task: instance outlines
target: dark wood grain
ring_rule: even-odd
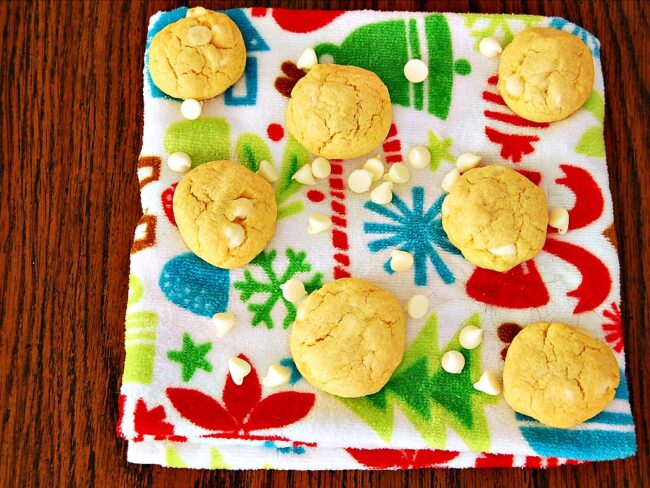
[[[648,159],[648,44],[650,1],[471,0],[463,1],[259,1],[260,4],[299,8],[365,8],[452,11],[512,12],[563,16],[595,33],[601,39],[607,94],[606,139],[622,269],[623,307],[630,387],[639,445],[638,456],[626,460],[544,470],[424,470],[405,472],[235,472],[178,470],[126,464],[126,444],[115,436],[118,394],[123,360],[123,320],[126,303],[129,249],[140,210],[135,166],[140,147],[142,123],[142,69],[147,20],[155,11],[179,6],[176,1],[128,2],[0,2],[1,153],[0,223],[0,400],[1,428],[0,487],[63,486],[323,486],[477,486],[649,486],[648,425],[650,405],[647,385],[650,311],[646,282],[650,277],[650,163]],[[204,1],[206,7],[225,8],[235,3]]]

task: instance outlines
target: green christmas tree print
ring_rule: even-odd
[[[429,447],[436,449],[445,448],[447,427],[453,429],[469,448],[476,451],[487,451],[490,446],[489,430],[484,411],[485,405],[495,403],[498,399],[473,389],[473,383],[477,381],[482,373],[480,361],[481,347],[471,350],[462,349],[458,341],[459,330],[466,325],[481,326],[478,313],[471,316],[443,348],[438,348],[438,321],[435,313],[430,316],[421,331],[406,351],[402,362],[387,384],[377,393],[366,397],[354,399],[339,399],[374,430],[387,443],[391,440],[394,427],[395,408],[399,407]],[[465,369],[459,374],[446,373],[441,367],[441,356],[449,350],[459,350],[466,359]]]
[[[250,267],[244,271],[244,280],[233,283],[234,288],[240,291],[240,298],[242,302],[248,303],[247,309],[253,313],[252,327],[263,324],[269,329],[274,328],[275,324],[272,315],[274,308],[280,303],[284,306],[285,314],[282,323],[283,328],[288,328],[296,318],[296,306],[284,298],[280,286],[290,279],[311,271],[312,267],[306,260],[306,252],[302,251],[297,252],[290,248],[286,248],[285,254],[288,262],[286,268],[282,274],[278,274],[274,269],[274,263],[277,257],[277,250],[263,251],[251,262],[252,266],[262,269],[265,281],[261,281],[253,276]],[[308,294],[322,287],[323,273],[317,272],[306,280],[301,278]],[[251,301],[255,295],[266,295],[266,299],[262,302],[252,303]]]
[[[479,45],[482,40],[487,37],[494,37],[499,39],[504,47],[511,42],[514,36],[512,28],[518,24],[523,24],[524,29],[535,25],[541,21],[543,17],[530,15],[472,14],[463,14],[465,21],[465,25],[470,28],[470,33],[475,39],[474,49],[479,52]]]

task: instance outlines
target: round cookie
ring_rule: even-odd
[[[454,183],[442,206],[442,225],[449,239],[462,253],[467,260],[478,267],[504,272],[537,255],[545,243],[548,220],[548,206],[546,196],[541,189],[519,173],[504,166],[494,164],[467,171]],[[504,253],[503,247],[510,247],[512,251]]]
[[[178,98],[204,100],[214,97],[222,93],[240,79],[244,71],[246,60],[246,51],[242,34],[236,25],[227,15],[198,7],[189,10],[186,18],[177,21],[167,26],[155,35],[149,47],[148,54],[150,75],[155,85],[168,95]]]
[[[579,109],[591,94],[594,82],[594,66],[591,54],[587,46],[577,37],[567,32],[550,28],[529,28],[519,33],[504,50],[500,57],[498,72],[499,76],[498,87],[501,95],[509,107],[517,114],[525,119],[537,122],[551,122],[564,119]]]
[[[319,64],[312,68],[293,88],[287,111],[286,120],[288,130],[305,148],[316,155],[331,159],[344,159],[357,157],[369,153],[385,140],[392,122],[392,109],[388,89],[376,74],[358,67],[329,64]]]
[[[223,268],[233,268],[247,264],[262,251],[274,235],[277,212],[276,200],[273,189],[270,183],[244,166],[230,161],[221,160],[202,164],[185,175],[176,188],[173,199],[174,216],[181,236],[192,252],[202,259],[215,266]]]
[[[402,307],[394,295],[373,283],[362,279],[346,278],[327,283],[321,289],[310,294],[299,306],[298,316],[292,327],[290,342],[292,356],[298,369],[305,379],[315,387],[337,396],[352,398],[376,393],[386,384],[402,359],[405,345],[405,315]]]
[[[560,323],[535,323],[527,326],[517,335],[509,347],[503,372],[503,392],[505,401],[516,411],[534,418],[551,427],[568,428],[579,424],[601,412],[613,400],[619,381],[619,367],[611,349],[601,341],[576,329]]]

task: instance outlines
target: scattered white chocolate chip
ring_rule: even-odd
[[[455,182],[460,176],[460,172],[458,168],[454,168],[445,175],[441,183],[442,190],[446,192],[450,192],[452,187]]]
[[[228,245],[229,249],[233,249],[238,247],[242,245],[245,239],[245,232],[242,226],[236,223],[229,223],[224,229],[224,235],[228,241]]]
[[[377,204],[382,205],[388,204],[392,201],[393,195],[392,190],[393,182],[386,181],[379,184],[376,188],[371,191],[370,196],[371,201]]]
[[[250,213],[253,209],[253,203],[250,199],[241,197],[232,201],[230,206],[226,210],[225,215],[229,221],[233,221],[239,218],[243,219],[247,218]]]
[[[235,324],[235,315],[231,312],[221,312],[223,313],[218,313],[213,316],[212,319],[216,327],[216,336],[221,337],[225,336],[233,327]]]
[[[206,45],[210,42],[212,37],[212,33],[210,29],[204,26],[200,25],[192,26],[188,31],[188,40],[191,45],[200,46]]]
[[[559,234],[564,234],[567,232],[569,225],[569,215],[568,211],[564,208],[554,208],[549,214],[549,225],[552,227],[557,229]]]
[[[480,378],[478,382],[473,385],[475,389],[484,393],[494,396],[499,394],[501,390],[501,386],[497,376],[491,371],[484,371]]]
[[[318,157],[313,161],[311,165],[312,173],[316,178],[323,179],[329,177],[331,173],[331,166],[330,162],[326,158]]]
[[[297,61],[296,65],[298,69],[304,69],[308,70],[312,68],[318,64],[318,59],[316,54],[313,48],[306,48],[299,57]]]
[[[233,357],[229,359],[228,364],[230,375],[234,383],[239,386],[243,383],[243,379],[251,372],[251,365],[243,359],[237,357]]]
[[[397,272],[401,272],[409,270],[413,265],[414,259],[412,254],[408,252],[400,250],[393,250],[391,253],[390,267],[393,271]]]
[[[372,157],[367,160],[363,165],[363,169],[371,173],[373,181],[379,181],[384,174],[385,170],[383,162],[377,157]]]
[[[294,278],[293,277],[280,286],[283,295],[286,300],[292,303],[296,304],[306,295],[306,291],[304,285],[300,280]]]
[[[305,185],[313,185],[316,183],[312,172],[311,165],[306,164],[296,171],[292,177],[296,181]]]
[[[194,120],[198,118],[201,114],[202,110],[202,104],[200,101],[193,99],[185,99],[181,104],[180,111],[181,109],[181,115],[186,119],[190,120]]]
[[[411,167],[418,169],[426,168],[429,164],[431,159],[431,154],[428,148],[422,145],[418,145],[411,147],[407,155],[407,161]]]
[[[181,173],[187,172],[191,168],[192,164],[191,160],[188,154],[181,152],[176,152],[169,155],[167,162],[168,167],[173,171]]]
[[[471,169],[478,167],[482,157],[473,153],[468,152],[460,155],[457,159],[455,164],[461,174]]]
[[[469,325],[462,328],[459,334],[459,342],[462,347],[466,349],[473,349],[477,347],[481,344],[483,337],[483,330],[473,325]]]
[[[441,361],[441,365],[444,370],[449,373],[453,374],[457,374],[461,373],[464,368],[465,364],[465,359],[462,353],[453,350],[447,352],[442,356]]]
[[[186,16],[187,17],[197,17],[203,15],[207,13],[207,10],[203,7],[199,6],[197,7],[191,8],[187,11]]]
[[[364,169],[359,169],[352,171],[348,178],[348,186],[353,192],[358,193],[363,193],[368,192],[370,188],[373,180],[372,174],[368,171]]]
[[[261,382],[264,387],[274,387],[279,386],[285,384],[289,382],[291,376],[291,372],[288,368],[275,364],[273,364],[268,368],[267,375],[263,378]]]
[[[493,58],[497,56],[501,53],[503,49],[500,43],[497,39],[490,37],[485,37],[479,44],[479,50],[481,54],[489,58]]]
[[[270,162],[266,160],[260,161],[257,173],[269,182],[272,183],[278,180],[279,176],[274,166]]]
[[[395,163],[389,166],[388,174],[383,178],[387,180],[397,184],[402,184],[408,182],[410,179],[410,173],[407,167],[402,163]]]
[[[428,299],[425,295],[417,294],[412,297],[408,300],[406,308],[408,313],[411,318],[417,319],[422,318],[426,313],[429,307]]]
[[[489,252],[497,256],[505,256],[512,255],[516,254],[516,247],[514,243],[510,243],[503,246],[498,247],[494,248],[488,248]]]
[[[331,218],[323,214],[317,213],[309,215],[307,232],[310,234],[317,234],[325,231],[330,229],[332,225]]]
[[[404,69],[404,74],[408,81],[415,83],[419,83],[423,81],[427,78],[428,74],[428,67],[422,60],[418,59],[411,59],[405,64]]]
[[[520,97],[523,93],[524,89],[523,81],[519,75],[513,74],[507,78],[505,87],[507,92],[512,96],[516,97]]]

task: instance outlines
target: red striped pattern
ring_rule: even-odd
[[[342,177],[343,167],[341,160],[331,160],[331,174],[329,180],[332,215],[332,243],[335,249],[334,259],[336,263],[333,269],[333,278],[336,279],[350,277],[350,260],[348,252],[349,246],[347,231],[347,226],[344,185]]]

